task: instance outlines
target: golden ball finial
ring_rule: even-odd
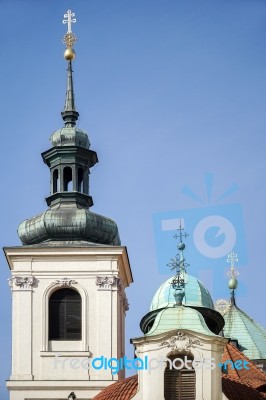
[[[75,52],[72,48],[66,48],[65,53],[64,51],[64,56],[65,60],[69,61],[73,61],[75,58],[76,57]]]

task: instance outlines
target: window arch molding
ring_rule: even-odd
[[[49,340],[49,300],[52,294],[57,291],[61,289],[67,289],[65,288],[76,290],[79,294],[81,298],[81,321],[82,319],[81,328],[81,340],[77,342],[79,347],[75,350],[88,351],[88,322],[89,298],[87,290],[81,285],[77,282],[73,280],[64,278],[60,278],[56,281],[51,283],[46,289],[43,294],[42,301],[42,351],[50,351]]]

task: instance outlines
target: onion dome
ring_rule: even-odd
[[[88,136],[86,132],[82,130],[75,127],[75,126],[73,127],[65,127],[58,130],[53,133],[50,138],[51,143],[53,147],[58,146],[77,146],[82,147],[86,149],[90,149],[90,144]]]
[[[23,245],[48,244],[52,242],[75,241],[108,245],[120,245],[120,240],[117,225],[112,219],[91,212],[89,208],[94,204],[89,192],[89,177],[90,169],[98,162],[97,153],[90,149],[90,142],[86,132],[76,127],[76,122],[79,116],[75,106],[72,63],[75,58],[75,53],[72,47],[76,40],[76,36],[69,30],[63,39],[66,44],[65,58],[68,64],[67,73],[67,87],[64,111],[61,113],[65,126],[53,133],[50,139],[53,147],[42,153],[43,162],[50,168],[50,194],[46,199],[49,209],[42,213],[21,223],[18,229],[18,233]]]
[[[69,208],[63,205],[56,209],[50,209],[36,216],[21,223],[18,229],[18,233],[23,245],[30,245],[60,241],[86,241],[90,243],[96,243],[110,245],[120,245],[120,240],[117,225],[112,219],[91,212],[87,209],[79,208],[73,203]]]

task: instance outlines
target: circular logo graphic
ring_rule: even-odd
[[[209,258],[220,258],[226,256],[234,248],[236,241],[236,232],[234,227],[230,221],[224,217],[217,215],[213,215],[204,218],[197,224],[194,230],[193,237],[195,245],[199,252],[205,256]],[[214,239],[212,244],[207,243],[207,234],[215,230]],[[220,242],[217,246],[213,243],[218,241]]]

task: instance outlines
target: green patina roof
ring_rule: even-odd
[[[182,306],[176,307],[169,307],[159,312],[150,331],[145,335],[148,336],[156,335],[158,334],[176,329],[185,329],[211,336],[217,336],[212,332],[211,332],[207,326],[203,317],[199,312],[191,308]]]
[[[56,131],[51,135],[50,140],[52,144],[52,146],[79,146],[88,149],[90,148],[90,144],[87,133],[84,131],[76,127],[65,127]]]
[[[223,316],[225,321],[224,334],[225,337],[229,337],[232,339],[237,339],[240,346],[240,350],[248,357],[251,359],[266,359],[266,330],[257,323],[245,313],[235,305],[232,305],[227,312]]]
[[[30,219],[23,221],[18,228],[18,233],[23,245],[30,245],[42,243],[51,240],[58,241],[81,240],[89,242],[110,245],[121,245],[118,229],[116,223],[111,219],[84,209],[79,209],[76,207],[63,207],[56,209],[50,209]]]
[[[213,309],[214,308],[212,299],[208,290],[204,286],[201,281],[194,277],[188,274],[184,274],[185,286],[184,288],[185,294],[182,304],[188,306],[204,307]],[[173,277],[170,277],[167,281],[163,283],[157,291],[153,298],[150,309],[152,311],[161,308],[163,308],[175,305],[176,303],[174,296],[174,290],[171,284]]]

